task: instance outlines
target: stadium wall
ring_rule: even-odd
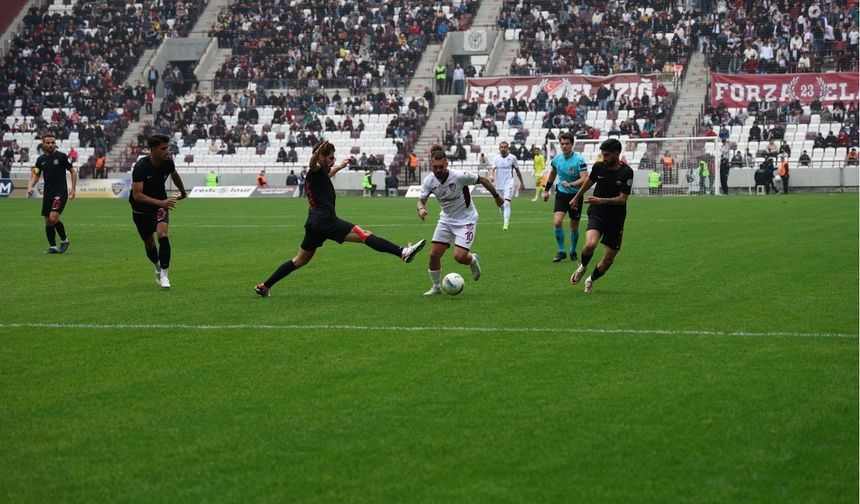
[[[791,168],[791,184],[792,190],[808,192],[857,192],[860,187],[860,170],[856,167],[845,167],[841,168]],[[728,186],[731,193],[746,193],[755,192],[754,175],[756,169],[746,168],[736,168],[729,172]],[[362,192],[362,180],[365,173],[360,172],[341,172],[333,180],[336,191],[359,194]],[[220,185],[240,186],[245,185],[255,185],[257,173],[219,173]],[[635,170],[634,175],[633,194],[648,194],[648,170]],[[184,183],[187,187],[204,186],[207,172],[185,173],[179,169]],[[532,197],[535,186],[530,163],[523,167],[522,172],[526,190],[522,195]],[[266,175],[270,186],[285,186],[285,180],[289,170],[276,172],[268,170]],[[379,193],[384,192],[384,179],[385,175],[383,171],[374,171],[371,178]],[[477,171],[486,176],[487,172]],[[401,185],[400,190],[404,190],[405,186]],[[678,188],[685,194],[684,188]],[[424,171],[422,177],[427,175]]]

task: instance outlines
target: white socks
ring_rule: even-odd
[[[436,271],[428,269],[428,273],[430,277],[432,284],[434,288],[441,288],[441,270],[436,270]]]

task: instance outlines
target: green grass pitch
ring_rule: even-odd
[[[481,256],[484,275],[478,283],[447,252],[442,270],[460,272],[467,281],[462,295],[427,298],[427,248],[410,265],[357,244],[325,243],[311,263],[275,286],[269,299],[257,298],[251,289],[297,251],[307,210],[304,200],[183,200],[171,217],[171,291],[157,287],[125,201],[70,201],[63,218],[72,241],[68,254],[47,256],[39,201],[0,200],[3,311],[0,322],[0,498],[4,502],[502,502],[619,503],[858,502],[858,198],[855,193],[758,197],[631,198],[623,248],[614,266],[589,295],[567,283],[574,263],[555,264],[550,203],[514,200],[510,231],[502,232],[499,214],[488,198],[476,201],[481,214],[474,249]],[[431,237],[439,206],[432,200],[427,224],[416,218],[415,200],[339,198],[338,214],[398,244]]]

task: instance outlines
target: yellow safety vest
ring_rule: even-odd
[[[217,185],[217,175],[213,173],[209,173],[206,178],[206,186],[209,187],[216,187]]]

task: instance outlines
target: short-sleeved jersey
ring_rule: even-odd
[[[71,162],[66,154],[55,150],[51,155],[46,154],[40,155],[37,159],[33,170],[36,175],[42,175],[44,179],[44,187],[43,194],[50,195],[68,193],[68,186],[66,178],[66,171],[70,171],[73,167]]]
[[[147,196],[159,200],[167,199],[167,194],[165,188],[165,183],[167,179],[175,170],[175,165],[173,159],[169,158],[162,161],[161,165],[157,167],[153,164],[149,156],[138,159],[132,170],[132,183],[143,183],[143,188],[142,193]],[[135,213],[155,213],[160,207],[135,201],[133,190],[129,195],[129,201]]]
[[[319,170],[315,171],[309,170],[306,175],[305,184],[306,194],[309,205],[309,217],[312,215],[322,215],[335,214],[336,193],[329,175],[331,167],[321,163]]]
[[[435,195],[441,207],[439,221],[454,224],[465,224],[477,222],[478,214],[472,201],[468,186],[475,184],[478,180],[478,174],[459,170],[449,170],[445,182],[440,182],[433,173],[428,174],[424,179],[421,186],[420,198],[425,202],[431,193]]]
[[[572,152],[570,158],[565,158],[564,154],[558,154],[551,162],[551,166],[555,168],[557,174],[556,191],[568,194],[574,194],[579,191],[579,187],[565,187],[560,183],[563,181],[572,183],[580,179],[582,171],[587,171],[587,165],[583,157],[578,153]]]
[[[598,162],[593,165],[589,178],[594,182],[594,197],[611,198],[618,196],[622,193],[631,194],[634,173],[630,166],[622,162],[617,170],[611,170],[604,162]],[[589,205],[589,215],[595,212],[608,219],[614,219],[623,222],[626,217],[626,205]]]
[[[514,155],[509,153],[506,157],[502,157],[500,154],[495,156],[491,162],[495,169],[495,187],[500,190],[510,185],[514,185],[514,171],[518,168],[517,159]]]

